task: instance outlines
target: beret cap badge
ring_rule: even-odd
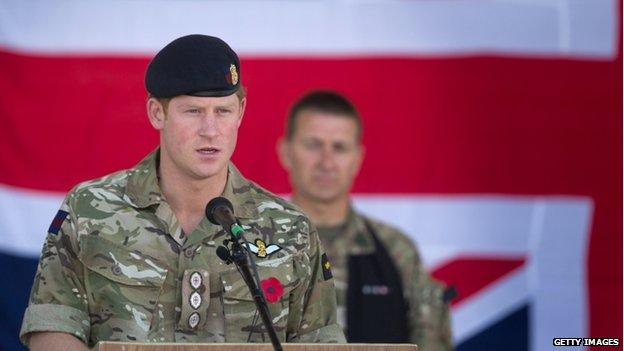
[[[236,85],[238,82],[238,75],[236,67],[234,64],[232,64],[230,65],[230,69],[231,81],[232,85]]]

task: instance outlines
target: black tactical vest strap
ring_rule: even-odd
[[[354,255],[349,257],[348,270],[347,309],[347,341],[353,343],[409,343],[408,320],[408,307],[403,295],[402,282],[398,271],[386,249],[380,241],[370,223],[364,219],[367,230],[374,240],[375,253],[367,255]]]

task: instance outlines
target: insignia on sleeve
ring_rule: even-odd
[[[68,215],[69,213],[65,211],[61,210],[60,209],[57,213],[50,226],[48,232],[56,235],[60,229],[65,219]]]
[[[262,239],[255,239],[255,245],[251,243],[246,243],[249,245],[248,249],[258,257],[263,258],[267,257],[276,252],[282,249],[279,245],[275,244],[271,244],[267,245]],[[247,249],[247,245],[243,245],[246,247]]]
[[[328,259],[326,253],[322,253],[322,268],[324,280],[328,280],[332,278],[333,278],[333,276],[331,270],[331,264]]]

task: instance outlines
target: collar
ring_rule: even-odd
[[[349,213],[347,217],[344,233],[338,237],[332,245],[333,247],[347,248],[345,253],[349,255],[358,255],[369,254],[375,251],[375,244],[373,239],[366,226],[364,216],[356,212],[350,203],[349,209]]]
[[[221,195],[231,201],[234,209],[234,213],[237,218],[243,218],[247,219],[258,218],[259,214],[257,208],[255,195],[257,192],[254,184],[242,176],[240,172],[232,162],[229,162],[228,167],[228,177],[224,191]]]
[[[128,171],[128,179],[125,191],[126,198],[134,207],[141,208],[145,208],[158,203],[163,199],[162,193],[158,183],[158,166],[160,158],[160,149],[158,148],[149,154],[133,168]]]
[[[158,148],[149,154],[133,168],[128,171],[128,179],[125,192],[126,198],[134,207],[143,208],[158,204],[164,200],[158,181],[158,168],[160,157],[160,149]],[[222,196],[226,198],[232,202],[234,209],[235,216],[239,218],[245,218],[249,219],[258,217],[258,213],[254,194],[256,194],[255,188],[251,182],[242,176],[240,172],[233,163],[229,162],[228,167],[228,174],[227,181]],[[206,203],[211,200],[207,198]]]

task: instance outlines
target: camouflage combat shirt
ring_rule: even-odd
[[[372,226],[376,235],[386,249],[393,260],[401,276],[405,299],[409,306],[408,317],[408,326],[410,334],[410,342],[417,344],[421,351],[445,351],[452,350],[452,339],[448,306],[443,300],[444,286],[430,277],[423,267],[418,251],[413,241],[397,229],[364,216],[351,209],[347,221],[342,226],[325,228],[319,226],[318,231],[323,245],[331,262],[336,287],[338,310],[338,324],[346,328],[347,303],[348,261],[350,255],[360,255],[371,254],[375,249],[374,241],[366,227],[365,220]]]
[[[185,342],[270,342],[247,287],[233,264],[227,265],[216,256],[216,249],[227,236],[224,231],[204,218],[195,230],[186,236],[159,188],[157,172],[158,149],[133,168],[80,184],[67,195],[46,237],[20,334],[21,341],[26,343],[28,332],[53,331],[70,333],[92,347],[99,341]],[[269,309],[280,340],[290,342],[345,342],[344,336],[336,321],[336,304],[333,280],[323,269],[322,260],[324,256],[317,233],[299,209],[242,177],[231,163],[223,196],[230,200],[252,246],[260,280],[269,281],[273,294]]]

